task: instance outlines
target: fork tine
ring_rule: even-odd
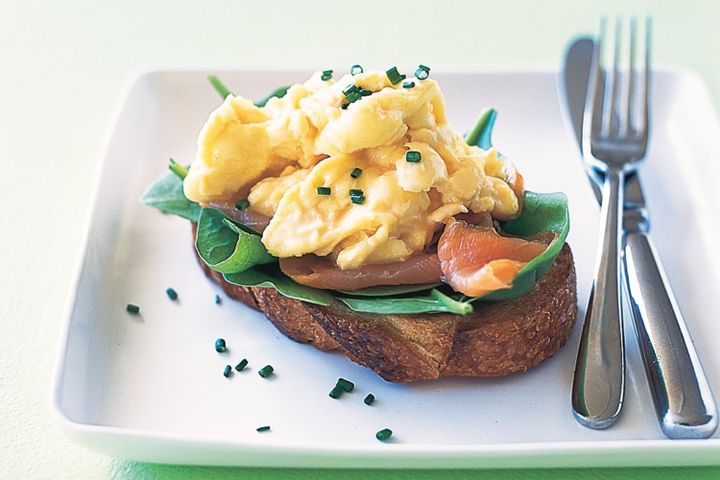
[[[643,88],[642,94],[640,99],[641,117],[641,124],[638,128],[637,135],[640,141],[646,143],[648,138],[649,112],[648,100],[650,89],[651,65],[651,48],[652,26],[652,20],[649,16],[645,18],[645,53],[644,57]]]
[[[592,135],[594,135],[599,131],[602,135],[603,129],[603,112],[607,109],[603,109],[606,89],[608,85],[607,78],[607,71],[603,66],[606,47],[606,39],[607,21],[606,17],[601,17],[600,22],[596,49],[594,61],[595,75],[594,89],[592,93],[592,110],[591,125]]]
[[[634,117],[635,111],[633,107],[635,103],[636,81],[635,71],[637,40],[637,20],[636,16],[632,16],[630,22],[630,49],[628,67],[626,106],[624,120],[620,130],[622,136],[629,137],[637,131],[637,122]]]
[[[615,134],[617,130],[617,108],[620,78],[619,59],[620,59],[621,39],[620,35],[622,28],[620,17],[616,17],[613,45],[612,67],[608,66],[605,70],[605,78],[602,120],[601,127],[601,136],[608,137]],[[605,38],[608,32],[602,30],[600,40],[601,44],[606,44]]]
[[[613,79],[610,102],[610,134],[617,134],[620,130],[619,121],[619,114],[622,110],[620,104],[621,100],[620,96],[622,81],[622,75],[620,66],[620,62],[622,49],[622,31],[623,33],[622,17],[617,16],[615,21],[614,44],[613,71]]]

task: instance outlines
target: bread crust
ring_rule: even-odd
[[[395,383],[437,379],[448,376],[491,377],[526,371],[554,355],[565,343],[573,329],[577,314],[576,276],[571,249],[566,243],[553,265],[528,294],[517,299],[501,302],[480,302],[474,304],[474,312],[467,316],[449,314],[379,315],[354,312],[338,301],[326,307],[306,303],[284,297],[272,288],[242,287],[228,283],[219,273],[212,270],[198,257],[199,263],[208,276],[222,287],[227,295],[264,314],[285,336],[302,343],[308,343],[324,351],[339,349],[350,359],[373,370],[385,380]]]

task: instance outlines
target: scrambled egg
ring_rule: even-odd
[[[329,256],[344,270],[371,264],[401,261],[424,250],[441,224],[460,212],[488,212],[499,217],[513,216],[520,209],[517,197],[505,180],[505,164],[494,151],[469,146],[448,124],[442,92],[434,79],[416,80],[414,89],[392,84],[384,72],[370,72],[323,82],[318,72],[305,83],[292,86],[282,99],[273,98],[261,109],[245,98],[230,96],[213,112],[200,133],[196,158],[183,185],[187,198],[203,204],[247,196],[252,211],[272,218],[261,239],[270,253],[281,258],[309,254]],[[342,108],[347,103],[343,89],[351,83],[372,93]],[[410,162],[405,158],[408,151],[420,152],[420,162]],[[349,190],[361,190],[362,201],[352,201]],[[320,195],[317,187],[330,187],[329,195]],[[350,173],[357,168],[363,171],[356,179]]]

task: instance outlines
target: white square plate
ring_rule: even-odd
[[[493,467],[720,464],[720,435],[701,441],[670,441],[661,436],[631,330],[628,322],[628,386],[622,419],[607,431],[593,431],[576,424],[570,409],[571,378],[594,261],[598,214],[572,140],[564,128],[553,71],[501,71],[434,74],[445,93],[450,120],[460,132],[468,129],[483,106],[494,106],[500,112],[493,139],[502,152],[518,164],[531,191],[565,191],[570,199],[572,226],[569,240],[576,257],[580,310],[574,335],[557,355],[532,371],[499,379],[454,379],[403,385],[390,384],[338,354],[325,353],[285,338],[261,315],[224,297],[221,306],[213,302],[219,288],[204,277],[194,258],[189,224],[179,218],[164,215],[138,202],[145,189],[165,172],[169,156],[185,163],[193,158],[197,132],[219,99],[206,80],[206,71],[157,71],[134,77],[119,110],[105,151],[87,242],[80,264],[59,357],[53,406],[65,431],[78,442],[109,455],[151,462],[228,465],[387,467]],[[692,73],[665,69],[655,74],[652,146],[642,174],[653,215],[653,233],[715,395],[720,400],[720,346],[717,235],[705,196],[713,184],[710,162],[720,157],[720,130],[704,85]],[[219,75],[235,91],[256,99],[278,86],[304,80],[306,72],[227,72]],[[353,380],[357,390],[336,401],[327,394],[340,376]],[[222,376],[223,367],[248,357],[251,368],[228,379]],[[387,426],[395,432],[390,443],[377,442],[375,432]],[[277,374],[268,380],[258,377],[257,368],[270,363]],[[213,346],[216,337],[226,338],[230,351],[218,355]],[[130,316],[124,311],[127,302],[141,305],[142,316]],[[181,300],[172,303],[164,293],[167,286],[178,290]],[[377,402],[369,408],[361,401],[367,392],[375,393]],[[255,432],[259,425],[271,425],[271,432]]]

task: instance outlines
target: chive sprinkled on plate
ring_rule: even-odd
[[[354,76],[358,74],[360,74],[364,72],[364,70],[362,66],[358,64],[356,64],[351,66],[350,71],[351,75]]]
[[[415,77],[420,80],[424,80],[428,78],[429,76],[430,68],[424,65],[420,64],[416,70],[415,73]]]
[[[347,392],[348,393],[352,392],[355,386],[353,382],[350,381],[343,378],[339,378],[336,385],[343,389],[343,391]]]
[[[235,370],[239,372],[244,370],[245,368],[248,364],[248,360],[247,359],[243,359],[235,366]]]
[[[415,82],[413,81],[406,81],[402,83],[402,87],[406,89],[414,88],[415,86]]]
[[[271,428],[270,426],[264,425],[266,426],[261,426],[256,428],[256,431],[259,432],[266,432],[270,430]]]
[[[174,301],[178,299],[178,293],[171,287],[166,289],[166,293],[169,299]]]
[[[384,441],[389,439],[392,435],[392,430],[391,430],[387,428],[381,430],[376,433],[376,438],[381,441]]]
[[[235,202],[235,207],[237,210],[241,210],[241,211],[246,209],[250,206],[250,202],[246,199],[240,199]]]
[[[215,342],[215,348],[216,352],[221,353],[225,352],[227,350],[226,341],[222,338],[218,338]]]
[[[218,293],[217,295],[216,293],[215,298],[215,302],[218,306],[219,305],[222,303],[221,298]]]
[[[321,80],[326,81],[332,79],[333,75],[333,70],[324,70],[321,75]]]
[[[391,83],[394,85],[405,79],[407,77],[404,75],[399,73],[396,66],[394,66],[388,70],[387,69],[386,74]]]
[[[317,188],[317,194],[323,196],[327,196],[331,194],[331,188],[329,187],[324,186],[320,186],[318,187]]]
[[[362,173],[362,169],[355,167],[350,174],[351,177],[356,179],[359,178]]]
[[[421,160],[421,153],[417,151],[407,151],[405,157],[407,162],[414,163],[419,163]]]
[[[363,403],[364,403],[369,406],[370,405],[372,405],[375,400],[375,396],[371,393],[370,393],[363,399]]]
[[[258,373],[262,378],[266,378],[273,374],[274,370],[274,368],[270,365],[266,365],[259,370]]]
[[[138,305],[132,304],[127,304],[126,309],[127,312],[133,315],[135,315],[139,314],[140,310],[140,308]]]
[[[339,399],[345,392],[345,390],[340,386],[336,384],[333,388],[329,393],[329,397],[335,399]]]
[[[229,378],[232,374],[232,369],[231,365],[226,365],[223,372],[223,376],[227,378]]]

